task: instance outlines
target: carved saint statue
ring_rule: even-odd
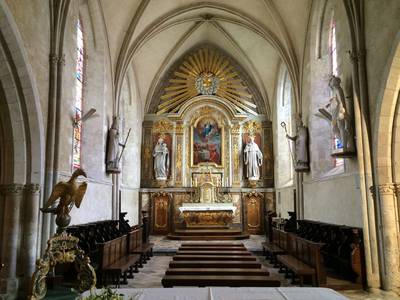
[[[250,136],[250,140],[246,145],[245,149],[244,150],[244,163],[247,167],[247,178],[250,180],[258,180],[260,177],[260,172],[259,168],[262,164],[263,160],[263,156],[261,150],[260,150],[258,145],[256,144],[254,140],[254,136]]]
[[[295,147],[294,151],[295,155],[294,160],[294,167],[296,171],[301,172],[309,171],[308,145],[308,133],[307,129],[303,124],[302,120],[300,116],[296,116],[296,127],[297,133],[294,137],[287,134],[286,135],[287,138],[295,142]]]
[[[341,86],[341,78],[332,75],[329,82],[329,86],[331,90],[333,95],[328,104],[324,108],[320,108],[319,111],[325,119],[330,122],[333,134],[340,142],[343,148],[343,152],[354,152],[355,150],[351,111],[352,111],[351,103],[348,101],[346,101],[343,90]]]
[[[119,147],[125,145],[120,143],[119,127],[118,123],[118,117],[114,117],[113,120],[112,126],[109,130],[108,135],[107,154],[106,161],[106,171],[109,173],[119,173],[121,172],[119,164],[120,156],[120,151]]]
[[[153,150],[154,164],[154,168],[155,178],[158,180],[166,180],[168,176],[169,166],[169,151],[167,145],[164,141],[162,137],[161,136],[158,140],[158,141]]]

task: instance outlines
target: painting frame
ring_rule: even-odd
[[[224,168],[224,162],[225,156],[224,158],[225,148],[225,130],[224,126],[220,123],[216,117],[211,115],[203,115],[196,120],[190,127],[190,166],[192,167],[212,166],[216,168]],[[206,119],[213,120],[215,125],[217,126],[220,140],[219,156],[219,160],[217,162],[205,161],[200,161],[194,158],[195,150],[195,143],[198,137],[195,135],[195,131],[199,125],[199,123]]]

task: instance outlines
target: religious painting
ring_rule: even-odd
[[[160,143],[160,139],[162,139],[161,144],[168,149],[168,157],[167,155],[168,162],[166,165],[170,166],[168,171],[167,169],[167,177],[168,179],[171,175],[171,165],[173,154],[172,149],[172,135],[169,133],[157,133],[153,134],[153,145],[152,149],[154,150],[156,146]],[[153,171],[152,171],[155,178],[154,170],[155,158],[155,156],[154,158],[152,154],[153,162]]]
[[[214,118],[210,117],[202,117],[192,128],[192,165],[208,164],[212,164],[218,166],[222,166],[222,161],[223,157],[222,148],[223,131]]]

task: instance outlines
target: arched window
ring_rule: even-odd
[[[82,116],[83,96],[84,65],[84,59],[85,53],[83,35],[82,25],[80,19],[78,19],[76,27],[76,46],[77,56],[76,65],[75,88],[75,93],[74,114],[75,112],[74,120],[73,143],[73,168],[77,168],[81,167],[81,157],[82,135],[82,124],[81,120]]]
[[[338,76],[338,69],[337,52],[336,31],[336,23],[334,18],[332,16],[331,20],[329,34],[329,48],[330,70],[332,75],[337,76]],[[332,137],[332,143],[333,149],[342,149],[343,147],[339,139],[333,136]],[[334,160],[333,158],[334,167],[344,166],[344,159],[342,158],[335,158]]]
[[[295,135],[292,131],[292,84],[288,72],[286,68],[282,68],[280,74],[280,81],[278,91],[276,104],[277,108],[277,122],[278,126],[277,133],[278,136],[277,141],[277,145],[278,149],[276,163],[277,161],[277,181],[276,183],[277,187],[282,187],[291,185],[293,182],[293,165],[291,149],[290,149],[285,130],[279,125],[284,122],[286,125],[286,129],[290,135]]]

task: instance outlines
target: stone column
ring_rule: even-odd
[[[382,238],[381,245],[382,243],[383,266],[381,266],[382,286],[383,289],[388,290],[399,291],[400,285],[400,269],[399,256],[398,231],[396,201],[396,189],[394,184],[390,183],[386,183],[371,188],[372,193],[380,207],[380,216],[382,228],[381,227],[382,233],[381,234]],[[378,196],[376,193],[378,190]]]
[[[2,234],[4,243],[2,244],[1,255],[2,259],[5,266],[1,273],[0,293],[5,293],[10,296],[15,294],[18,288],[18,282],[16,274],[17,268],[18,249],[20,217],[20,209],[23,197],[24,186],[21,184],[11,184],[0,187],[4,202],[4,216],[3,221],[4,221]]]
[[[25,284],[29,284],[31,276],[35,269],[35,264],[37,256],[36,250],[37,248],[37,235],[39,219],[40,193],[40,184],[28,184],[26,188],[24,203],[25,203],[24,208],[25,211],[23,229],[24,234],[23,241],[23,261],[24,278]]]

